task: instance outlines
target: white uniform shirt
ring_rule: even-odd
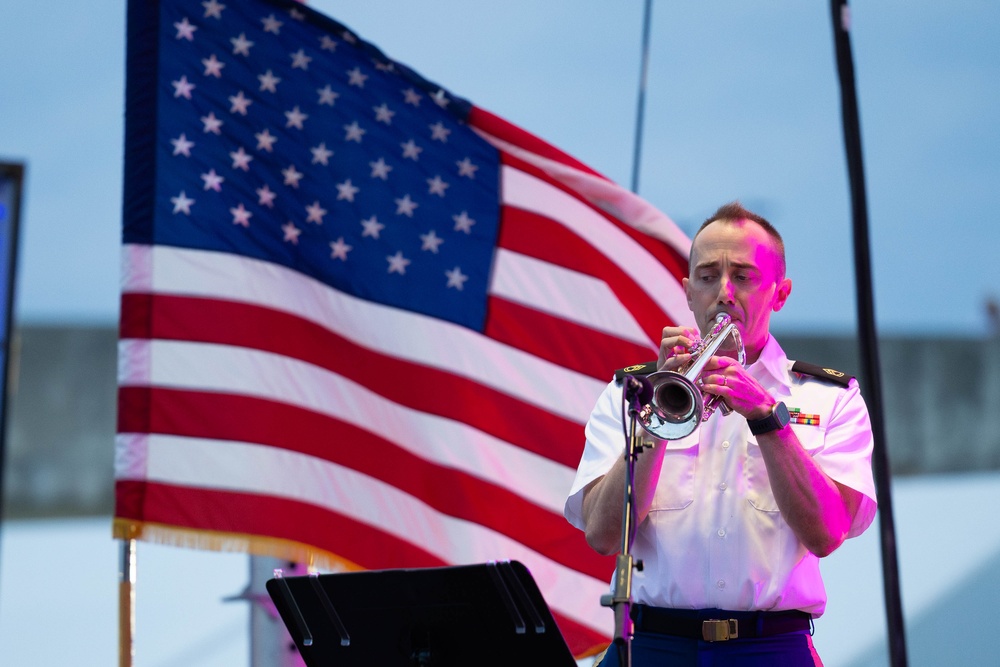
[[[724,417],[719,409],[691,435],[675,441],[660,441],[656,447],[666,446],[660,477],[648,517],[638,526],[632,553],[645,567],[633,574],[633,600],[656,606],[681,609],[776,610],[798,609],[819,617],[825,609],[826,595],[819,569],[819,559],[801,544],[779,511],[771,491],[764,460],[744,417],[734,412]],[[818,415],[818,425],[791,423],[802,446],[830,478],[864,494],[848,536],[859,536],[872,522],[876,508],[871,462],[873,442],[867,409],[855,380],[847,387],[791,372],[792,364],[772,336],[758,359],[747,371],[778,400],[806,415]],[[612,381],[601,395],[586,425],[586,447],[565,507],[565,517],[576,527],[583,529],[582,509],[583,489],[592,481],[605,474],[623,453],[625,440],[621,412],[622,388]]]

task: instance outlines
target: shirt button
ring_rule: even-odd
[[[724,491],[725,490],[726,490],[728,486],[726,482],[723,482],[719,484],[719,489]]]
[[[724,580],[720,580],[717,582],[717,586],[720,590],[721,589],[725,588],[725,584],[726,585]]]
[[[722,445],[723,449],[728,449],[730,445],[730,442],[728,441],[723,441]]]
[[[718,531],[718,532],[719,537],[723,537],[727,534],[726,533],[725,529],[721,528]]]

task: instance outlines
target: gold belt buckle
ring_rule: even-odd
[[[734,619],[721,620],[715,619],[703,620],[702,629],[703,640],[711,642],[720,641],[725,641],[738,638],[738,621]]]

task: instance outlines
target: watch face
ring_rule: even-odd
[[[782,402],[778,402],[775,407],[774,415],[780,423],[780,428],[784,428],[790,421],[790,414],[786,405]]]
[[[786,405],[782,402],[776,402],[768,415],[762,419],[748,422],[752,435],[761,435],[773,431],[782,429],[788,425],[790,421],[790,414]]]

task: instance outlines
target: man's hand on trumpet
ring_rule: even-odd
[[[692,360],[691,349],[700,338],[698,331],[690,327],[664,327],[662,331],[657,367],[658,371],[662,370],[677,371],[681,368],[688,366]]]
[[[761,419],[768,414],[776,401],[745,368],[734,359],[723,356],[713,356],[708,361],[701,372],[698,383],[704,393],[718,395],[734,411],[742,415],[749,420]]]

